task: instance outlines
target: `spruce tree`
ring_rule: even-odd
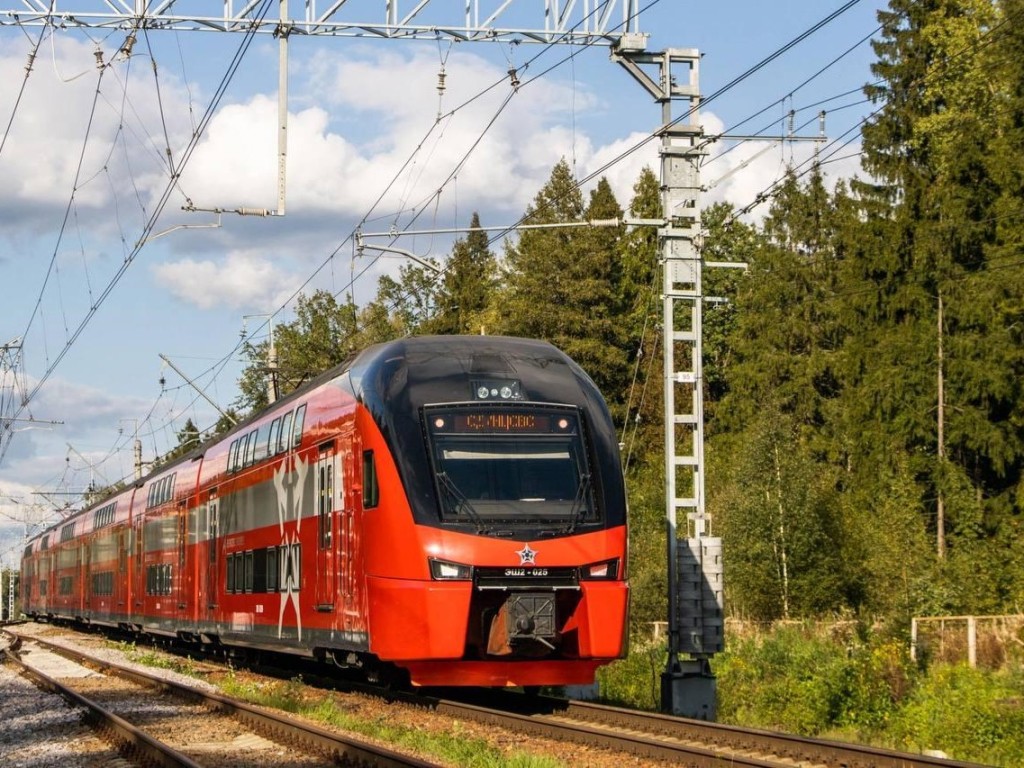
[[[881,14],[883,37],[876,45],[878,82],[866,89],[879,108],[864,129],[864,165],[880,184],[862,187],[864,224],[852,258],[846,260],[847,323],[853,336],[845,348],[849,389],[847,418],[857,449],[851,459],[868,483],[879,476],[879,465],[905,464],[918,486],[921,523],[930,526],[938,558],[946,556],[947,537],[981,512],[977,502],[989,492],[984,475],[998,430],[1002,362],[993,356],[988,336],[996,329],[977,312],[979,278],[986,270],[986,251],[993,235],[991,212],[997,191],[986,163],[992,133],[993,99],[1001,84],[992,81],[986,41],[996,21],[994,5],[986,0],[892,0],[889,11]]]
[[[733,321],[721,323],[728,334],[717,342],[723,372],[722,401],[717,405],[707,451],[710,509],[730,547],[731,598],[749,615],[763,619],[803,616],[847,606],[853,591],[840,512],[837,470],[831,460],[833,415],[840,390],[834,361],[842,339],[830,294],[842,249],[838,235],[847,209],[842,191],[830,196],[816,171],[805,184],[790,175],[780,189],[759,235],[740,238],[734,245],[746,244],[748,269],[736,282]],[[719,220],[726,210],[713,210],[707,221],[714,226],[710,250],[721,248],[727,233]]]
[[[484,315],[495,286],[495,258],[489,247],[487,233],[481,229],[479,214],[474,211],[470,225],[470,234],[456,241],[446,265],[443,282],[437,294],[435,316],[424,325],[425,332],[441,334],[471,334],[480,332]]]
[[[612,397],[622,390],[625,376],[625,354],[615,314],[616,298],[616,243],[618,235],[600,235],[577,228],[523,230],[517,242],[507,245],[505,255],[504,290],[495,302],[502,333],[549,340],[576,360],[592,377],[604,393]],[[555,166],[549,179],[528,208],[523,221],[528,224],[577,223],[584,221],[585,213],[605,214],[619,209],[606,179],[599,183],[587,208],[567,163],[563,159]]]

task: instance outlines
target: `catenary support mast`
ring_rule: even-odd
[[[721,540],[710,536],[710,520],[705,510],[702,345],[702,261],[698,246],[701,232],[700,167],[703,156],[699,118],[699,52],[694,49],[671,49],[658,53],[646,53],[642,36],[625,36],[612,55],[662,106],[661,178],[664,225],[659,231],[663,276],[663,322],[666,518],[668,570],[669,638],[667,666],[662,675],[662,710],[702,719],[715,719],[716,689],[709,658],[723,647]],[[688,538],[680,539],[681,524]],[[647,72],[655,66],[656,78]]]

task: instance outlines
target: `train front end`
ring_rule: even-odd
[[[363,373],[363,399],[395,466],[381,462],[381,514],[378,520],[366,519],[366,566],[371,652],[407,670],[415,685],[529,686],[591,683],[598,666],[624,655],[628,606],[626,504],[615,432],[605,403],[590,378],[564,354],[544,342],[490,337],[442,337],[401,341],[401,351]],[[385,496],[397,497],[399,488],[406,504],[383,504]]]

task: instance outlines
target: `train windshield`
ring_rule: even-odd
[[[565,409],[508,406],[504,408],[448,407],[424,409],[430,439],[442,517],[445,522],[467,523],[483,531],[495,523],[542,525],[550,524],[570,530],[598,519],[591,489],[590,472],[578,415],[575,407]]]

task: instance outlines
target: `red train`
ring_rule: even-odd
[[[481,336],[411,338],[370,347],[229,432],[37,536],[26,548],[22,562],[23,610],[34,618],[78,621],[206,644],[285,651],[370,670],[404,671],[415,685],[534,686],[592,682],[597,666],[624,655],[628,604],[626,504],[616,436],[605,402],[589,377],[569,357],[543,341]]]

